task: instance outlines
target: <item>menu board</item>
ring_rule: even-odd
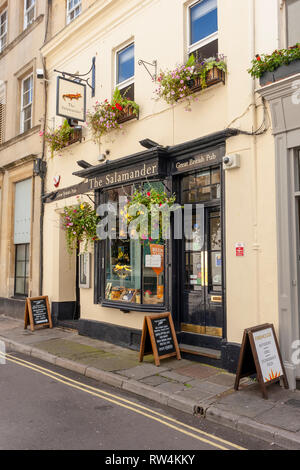
[[[174,356],[180,361],[181,357],[171,313],[168,312],[163,314],[151,316],[145,316],[144,321],[140,350],[140,362],[142,362],[144,355],[153,354],[156,366],[160,366],[160,360]]]
[[[24,326],[26,330],[29,323],[31,327],[31,331],[34,331],[35,326],[48,326],[52,329],[52,322],[49,301],[47,296],[41,296],[43,297],[28,298],[26,299],[25,312],[25,324]]]
[[[282,360],[278,342],[275,333],[273,324],[266,324],[247,329],[244,332],[234,388],[236,390],[238,390],[240,379],[244,377],[253,375],[256,373],[258,382],[261,388],[263,397],[268,398],[267,393],[266,386],[278,381],[282,378],[285,388],[289,388]]]
[[[176,351],[175,348],[174,341],[168,316],[163,318],[153,319],[151,321],[154,335],[158,353],[159,357],[165,354],[173,353]]]

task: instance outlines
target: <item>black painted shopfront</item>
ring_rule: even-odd
[[[94,288],[94,302],[108,308],[116,308],[127,314],[134,310],[146,315],[171,311],[181,350],[193,359],[218,365],[229,370],[235,370],[239,347],[227,343],[226,322],[225,225],[224,173],[222,167],[222,160],[225,154],[226,139],[236,134],[236,130],[227,130],[171,147],[156,147],[133,155],[75,172],[74,174],[88,181],[90,189],[95,191],[97,205],[117,202],[119,196],[131,196],[135,190],[157,188],[176,195],[176,203],[183,207],[187,203],[191,209],[191,226],[195,236],[191,239],[174,237],[173,217],[171,224],[173,231],[170,239],[158,244],[151,240],[110,239],[97,242],[95,247]],[[80,320],[80,333],[121,344],[137,349],[140,343],[141,331],[88,320]],[[117,229],[120,223],[118,218]]]

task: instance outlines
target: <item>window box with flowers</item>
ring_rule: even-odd
[[[225,83],[225,77],[227,69],[225,61],[220,58],[210,58],[206,59],[200,63],[196,62],[194,55],[192,54],[186,64],[173,70],[169,70],[165,72],[161,72],[157,79],[159,84],[156,90],[156,94],[158,98],[162,98],[168,103],[173,105],[180,100],[185,100],[187,103],[187,109],[191,110],[191,95],[199,91],[218,83]]]
[[[272,83],[295,74],[300,73],[300,42],[295,45],[287,49],[275,50],[271,55],[263,54],[257,54],[255,59],[252,60],[252,66],[248,71],[253,78],[259,78],[260,84],[262,86]]]
[[[51,151],[51,155],[53,158],[54,153],[59,151],[70,145],[77,142],[81,142],[82,138],[82,131],[81,127],[79,128],[75,128],[69,125],[68,121],[64,120],[63,124],[57,128],[53,130],[40,131],[39,135],[44,138],[48,145]]]
[[[116,87],[111,104],[107,99],[103,102],[96,101],[92,111],[87,113],[87,125],[91,130],[95,141],[100,142],[102,136],[113,130],[117,130],[121,129],[123,123],[133,119],[138,119],[139,115],[139,106],[133,101],[127,99],[125,94],[122,96],[119,89]]]

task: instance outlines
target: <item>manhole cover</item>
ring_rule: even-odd
[[[300,408],[300,400],[292,399],[291,399],[286,402],[285,403],[285,404],[296,408]]]

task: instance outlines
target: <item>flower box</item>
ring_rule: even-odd
[[[206,87],[209,87],[214,85],[218,83],[225,83],[225,72],[216,67],[213,67],[212,69],[207,72],[206,79]],[[197,77],[197,78],[190,81],[188,87],[189,85],[190,90],[194,93],[201,90],[202,88],[201,81],[200,77]]]
[[[120,124],[121,124],[134,119],[138,119],[138,114],[135,113],[133,108],[132,106],[128,106],[128,107],[119,112],[119,116],[117,118],[117,123]]]
[[[296,60],[287,65],[282,65],[275,70],[271,72],[271,71],[266,72],[260,77],[259,81],[261,86],[265,86],[266,85],[283,79],[289,76],[294,75],[300,73],[300,60]]]
[[[71,145],[77,142],[81,142],[82,140],[82,129],[80,126],[80,129],[74,129],[74,130],[70,135],[69,139],[66,143],[66,147]]]

